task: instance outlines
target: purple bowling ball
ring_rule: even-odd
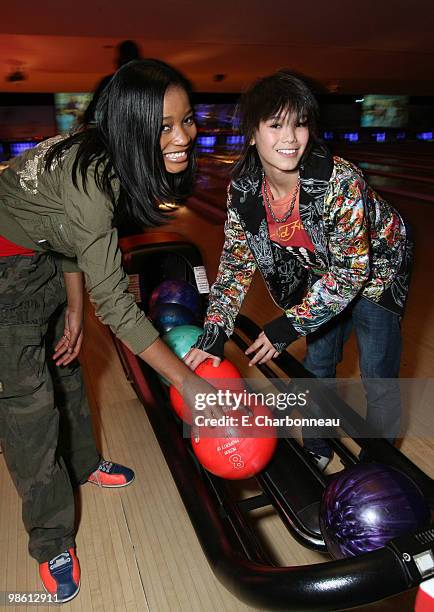
[[[156,287],[152,293],[149,303],[149,310],[152,310],[157,304],[166,303],[179,304],[188,309],[195,315],[199,315],[200,305],[200,299],[198,291],[189,283],[183,280],[165,280]]]
[[[408,476],[394,468],[376,463],[365,464],[360,463],[342,471],[333,478],[324,490],[320,513],[320,524],[322,533],[329,552],[336,559],[342,559],[375,550],[384,546],[392,539],[400,535],[413,532],[430,523],[431,513],[427,503],[420,489]]]
[[[149,310],[149,317],[160,333],[165,334],[175,327],[185,325],[193,324],[195,320],[195,316],[191,310],[177,303],[157,303]]]

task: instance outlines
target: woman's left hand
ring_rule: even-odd
[[[66,308],[64,334],[55,347],[55,352],[52,357],[56,362],[56,366],[67,365],[73,361],[78,355],[80,351],[83,339],[83,320],[82,313]]]
[[[266,363],[270,360],[278,356],[279,354],[271,343],[267,337],[264,332],[261,332],[258,337],[255,341],[245,352],[246,355],[249,355],[253,353],[256,353],[254,357],[249,361],[249,366],[253,366],[257,364],[257,363],[262,364]]]

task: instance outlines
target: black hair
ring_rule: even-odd
[[[250,145],[261,122],[284,113],[295,113],[299,120],[306,120],[309,130],[309,141],[300,164],[308,155],[313,145],[321,143],[318,133],[318,117],[319,113],[318,104],[311,90],[302,78],[288,70],[282,69],[271,75],[257,81],[241,96],[236,113],[241,133],[244,137],[244,143],[240,157],[234,165],[231,176],[235,179],[249,176],[261,168],[261,163],[255,146]]]
[[[168,87],[174,86],[184,89],[191,101],[191,86],[185,77],[174,68],[158,60],[148,59],[131,61],[117,71],[98,100],[96,111],[96,125],[76,133],[52,146],[47,155],[45,168],[50,169],[53,160],[61,161],[67,150],[77,144],[78,148],[72,168],[72,181],[77,188],[79,173],[85,193],[89,167],[95,163],[95,181],[98,188],[109,197],[115,207],[113,226],[119,226],[129,222],[142,227],[159,225],[165,221],[168,214],[157,206],[165,202],[179,202],[190,194],[196,167],[196,158],[194,148],[190,153],[189,164],[186,170],[178,174],[166,172],[160,145],[164,96]],[[116,177],[120,183],[119,195],[113,188],[113,181]]]

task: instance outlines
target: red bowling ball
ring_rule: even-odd
[[[223,390],[228,390],[234,393],[241,393],[245,390],[241,374],[234,364],[227,359],[223,359],[218,367],[214,367],[211,359],[208,359],[196,368],[195,373],[202,378],[206,379],[213,386],[217,389]],[[187,423],[192,425],[192,417],[190,408],[184,403],[182,395],[172,386],[170,386],[170,401],[173,408],[179,417]]]
[[[274,427],[265,425],[258,425],[256,421],[258,417],[271,416],[269,411],[262,406],[251,408],[253,414],[246,417],[248,421],[241,422],[242,415],[239,411],[234,414],[229,413],[226,417],[238,418],[238,425],[218,428],[219,433],[228,434],[211,437],[213,428],[203,426],[198,428],[199,437],[195,437],[196,433],[192,433],[192,447],[197,458],[204,468],[215,475],[226,479],[237,480],[251,478],[265,468],[274,454],[277,444]],[[250,437],[245,437],[248,431]]]

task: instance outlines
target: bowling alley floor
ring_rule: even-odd
[[[67,611],[90,611],[211,612],[252,610],[225,590],[213,575],[201,549],[142,406],[126,379],[108,330],[101,325],[88,307],[86,323],[86,338],[82,361],[98,440],[105,457],[130,465],[136,472],[136,480],[130,487],[114,491],[102,490],[90,484],[81,487],[77,495],[78,517],[77,551],[82,567],[81,591],[78,597],[61,608]],[[404,328],[403,376],[415,378],[434,377],[434,312],[432,287],[428,292],[423,290],[423,274],[432,270],[434,263],[432,232],[434,225],[434,206],[428,203],[412,204],[397,202],[415,227],[418,241],[416,267]],[[22,525],[19,500],[0,454],[0,592],[41,592],[36,563],[27,555],[27,535]],[[188,209],[181,207],[168,228],[184,235],[196,243],[200,249],[211,281],[215,276],[222,239],[222,226],[211,225]],[[292,539],[275,516],[262,510],[254,519],[281,563],[291,565],[316,563],[325,560],[322,555],[307,550]],[[273,317],[276,311],[259,278],[254,283],[242,311],[260,324]],[[413,440],[403,441],[402,450],[430,475],[434,476],[434,440]],[[411,611],[414,593],[362,608],[375,611]],[[346,377],[358,377],[355,343],[351,338],[339,375]],[[305,343],[298,341],[290,348],[294,355],[301,359]],[[36,610],[49,610],[41,606]]]

